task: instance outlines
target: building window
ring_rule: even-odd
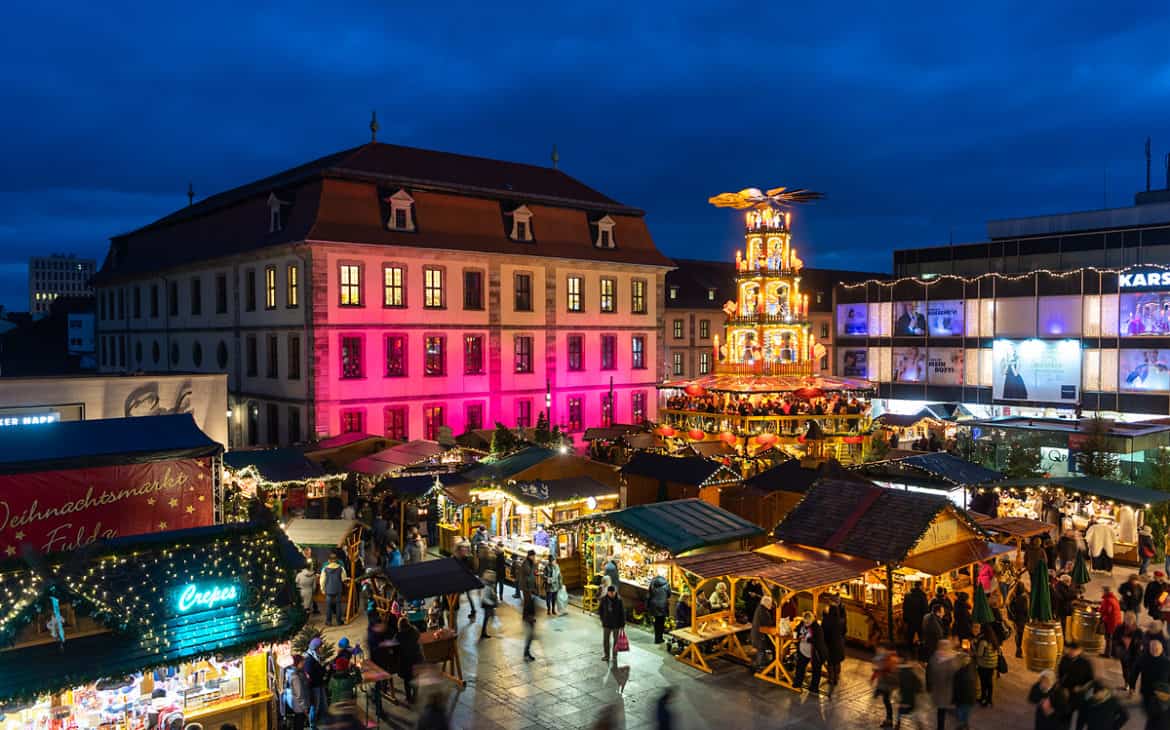
[[[277,294],[276,289],[276,270],[275,266],[268,266],[265,270],[265,309],[271,310],[276,308],[276,298]]]
[[[286,306],[289,308],[297,308],[299,305],[299,275],[298,266],[291,264],[286,267]]]
[[[150,288],[150,318],[159,318],[159,286],[156,284],[152,284]]]
[[[132,312],[134,318],[141,318],[142,314],[142,296],[141,287],[133,287],[133,295],[132,302],[133,300]]]
[[[529,399],[520,399],[515,402],[516,408],[515,426],[518,428],[528,428],[532,426],[532,401]]]
[[[480,335],[465,335],[464,339],[465,345],[464,351],[465,355],[465,375],[476,375],[483,374],[484,370],[483,345],[483,337]]]
[[[710,287],[707,291],[707,297],[708,301],[716,301],[716,289]]]
[[[579,276],[569,276],[567,280],[567,308],[569,312],[583,312],[582,303],[583,278]]]
[[[642,391],[636,391],[631,394],[631,419],[634,424],[640,424],[646,420],[646,394]]]
[[[227,312],[227,304],[228,300],[227,293],[227,278],[226,274],[217,274],[215,279],[216,283],[216,314],[223,314]]]
[[[362,339],[357,336],[341,336],[341,379],[359,379],[363,377],[364,372],[362,358]]]
[[[631,281],[631,309],[633,314],[646,314],[646,281],[642,279],[635,279]]]
[[[514,240],[519,241],[531,241],[533,237],[531,223],[532,213],[527,207],[522,205],[512,211],[512,229],[509,236]]]
[[[400,190],[385,200],[391,205],[387,225],[390,230],[407,231],[414,231],[413,209],[414,199],[404,190]]]
[[[820,329],[820,337],[823,339],[827,339],[829,336],[829,323],[822,323]]]
[[[605,313],[612,313],[616,312],[616,290],[617,284],[616,279],[608,277],[603,277],[600,281],[600,310]]]
[[[683,324],[684,324],[682,319],[674,319],[672,324],[673,332],[673,337],[676,339],[683,339]]]
[[[444,407],[440,405],[433,405],[424,407],[424,439],[431,440],[437,440],[439,434],[439,430],[445,425],[445,418]]]
[[[569,432],[578,432],[582,430],[583,426],[583,418],[582,397],[569,397],[567,400],[567,407],[568,417],[566,426]]]
[[[677,300],[679,293],[679,286],[671,286],[669,289],[669,298],[672,300]]]
[[[201,365],[203,356],[201,343],[195,341],[192,348],[192,361],[195,367],[200,367]],[[141,351],[140,349],[136,352],[139,362],[141,359]]]
[[[141,341],[137,341],[135,344],[135,360],[137,364],[141,365],[143,362],[143,347]],[[103,364],[105,364],[103,356]],[[103,344],[104,346],[104,339]]]
[[[125,317],[125,289],[119,289],[117,293],[117,305],[118,319],[123,320]]]
[[[612,394],[607,392],[601,395],[601,427],[606,428],[611,427],[613,423],[613,411]]]
[[[483,272],[478,270],[466,270],[464,273],[464,301],[463,308],[466,310],[481,310],[484,308],[483,297]]]
[[[99,310],[99,319],[103,321],[107,319],[107,294],[103,292],[98,296]]]
[[[179,313],[179,299],[178,284],[175,280],[167,283],[168,295],[168,315],[171,317],[177,317]]]
[[[465,422],[465,431],[479,430],[483,428],[483,405],[480,403],[471,403],[466,405]]]
[[[615,238],[614,233],[615,221],[610,216],[606,215],[597,222],[597,237],[595,241],[595,246],[599,248],[611,249],[615,247]]]
[[[364,433],[364,409],[348,409],[341,411],[341,433]]]
[[[407,228],[409,216],[409,211],[404,208],[398,208],[394,210],[394,214],[392,220],[392,227],[398,230],[403,230]]]
[[[221,370],[226,368],[228,363],[228,351],[226,343],[221,340],[217,346],[216,353],[217,365]]]
[[[179,344],[176,342],[171,344],[170,353],[170,361],[172,367],[177,367],[180,361],[180,349]]]
[[[823,291],[817,291],[815,299],[817,304],[823,304],[824,293]]]
[[[431,335],[425,337],[425,353],[424,376],[444,376],[446,373],[445,362],[445,337],[440,335]]]
[[[532,348],[533,340],[531,336],[523,335],[519,335],[514,338],[514,364],[516,373],[529,373],[533,372],[533,359]]]
[[[119,367],[124,367],[126,364],[127,347],[126,346],[126,335],[118,335],[118,363]]]
[[[672,355],[672,371],[674,375],[679,376],[684,375],[683,368],[683,353],[679,352],[674,352]]]
[[[826,354],[820,358],[820,364],[819,366],[821,370],[827,370],[829,366],[828,365],[828,355]]]
[[[259,407],[255,402],[251,402],[246,406],[247,416],[247,437],[249,446],[257,446],[260,442],[260,426]]]
[[[601,370],[611,370],[616,369],[616,344],[617,340],[616,335],[608,334],[603,334],[601,337]]]
[[[570,371],[584,371],[584,335],[574,334],[576,335],[568,335],[567,342],[567,369]]]
[[[361,266],[356,264],[341,264],[339,268],[340,294],[340,306],[346,306],[357,307],[362,306],[361,283]]]
[[[255,311],[256,307],[256,272],[250,269],[244,272],[245,282],[245,311]]]
[[[293,406],[288,408],[288,440],[291,445],[301,441],[300,408]]]
[[[402,308],[406,306],[405,294],[404,290],[405,270],[400,266],[387,265],[383,267],[384,291],[384,307],[393,308]]]
[[[708,339],[710,336],[710,321],[705,319],[699,321],[699,339]]]
[[[190,282],[191,293],[190,304],[190,311],[193,316],[197,316],[201,315],[202,307],[202,289],[200,277],[193,277]]]
[[[532,288],[532,275],[528,273],[516,273],[514,280],[515,287],[514,306],[515,311],[520,311],[529,312],[533,311]]]
[[[266,378],[274,379],[278,377],[278,361],[279,339],[278,335],[270,334],[267,338],[267,359]]]
[[[299,380],[301,376],[301,356],[300,352],[301,348],[301,339],[299,335],[290,335],[288,339],[288,356],[287,371],[289,380]]]
[[[445,305],[444,299],[443,276],[443,269],[430,267],[424,268],[424,307],[429,308],[443,308]]]
[[[711,353],[704,350],[699,353],[699,363],[698,365],[699,375],[705,375],[709,373],[711,368]]]
[[[387,335],[385,341],[386,360],[385,365],[385,377],[405,377],[407,370],[407,362],[406,351],[407,339],[406,335]]]
[[[274,403],[270,403],[266,405],[267,415],[267,425],[268,443],[273,444],[279,443],[280,436],[279,433],[280,429],[279,418],[279,405]]]
[[[408,440],[407,416],[408,414],[407,407],[403,406],[389,406],[384,409],[384,435],[388,438],[393,440],[404,441]]]
[[[631,341],[632,369],[645,369],[645,336],[641,335],[633,335]]]
[[[256,377],[258,374],[258,345],[256,335],[248,335],[246,338],[246,355],[245,359],[246,371],[246,375],[250,377]]]

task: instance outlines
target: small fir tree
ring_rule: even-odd
[[[323,664],[327,665],[332,661],[335,651],[334,645],[326,638],[320,625],[310,625],[306,624],[290,641],[292,652],[304,655],[308,650],[310,642],[317,637],[323,641],[316,653]]]
[[[1007,450],[1003,472],[1009,477],[1015,478],[1040,476],[1042,472],[1041,463],[1042,458],[1040,447],[1035,437],[1012,439],[1007,442]]]
[[[543,446],[549,445],[552,437],[549,427],[549,423],[546,412],[541,411],[538,416],[533,436],[537,444]]]
[[[1108,423],[1098,415],[1089,420],[1087,431],[1088,437],[1082,444],[1076,457],[1077,468],[1083,475],[1107,479],[1115,478],[1118,470],[1119,459],[1116,453],[1112,451],[1108,433]]]
[[[513,431],[500,422],[496,422],[491,445],[491,453],[496,456],[503,456],[515,451],[519,443],[518,439]]]
[[[1170,492],[1170,449],[1166,447],[1159,447],[1151,461],[1146,462],[1146,469],[1143,480],[1145,486],[1156,491]],[[1152,529],[1155,547],[1160,553],[1165,543],[1166,536],[1170,529],[1170,503],[1164,502],[1146,510],[1146,524]]]

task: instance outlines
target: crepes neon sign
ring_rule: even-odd
[[[191,582],[178,591],[176,607],[179,613],[188,613],[194,611],[210,610],[235,603],[239,600],[239,590],[235,584],[214,585],[198,585]]]

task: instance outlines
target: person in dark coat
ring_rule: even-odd
[[[952,630],[952,635],[960,642],[964,640],[970,640],[974,638],[972,618],[971,617],[971,607],[968,601],[968,595],[964,592],[957,592],[954,607]]]
[[[1087,658],[1083,656],[1082,650],[1076,641],[1065,642],[1065,652],[1058,665],[1057,672],[1057,680],[1066,693],[1069,700],[1070,712],[1077,712],[1082,705],[1085,694],[1094,680],[1093,668]]]
[[[603,655],[606,661],[617,661],[616,643],[618,635],[625,625],[625,609],[621,599],[618,595],[615,586],[611,584],[607,589],[606,594],[599,602],[598,614],[603,628]]]
[[[773,601],[770,594],[762,597],[754,610],[750,635],[752,645],[756,651],[753,663],[753,671],[759,671],[763,666],[767,651],[772,646],[772,642],[764,631],[777,625],[773,611]]]
[[[802,622],[797,631],[798,640],[797,644],[796,669],[794,680],[794,687],[798,689],[802,688],[806,669],[811,665],[811,674],[808,689],[810,693],[815,694],[820,692],[821,669],[828,652],[822,628],[811,611],[806,611],[802,616]]]
[[[1077,597],[1076,590],[1073,586],[1071,575],[1063,574],[1052,588],[1052,602],[1054,615],[1061,622],[1066,634],[1069,629],[1068,620],[1073,614],[1075,606],[1074,602]]]
[[[1129,718],[1128,714],[1108,688],[1099,681],[1094,681],[1087,697],[1081,707],[1078,725],[1091,730],[1117,730],[1125,725]]]
[[[1124,614],[1124,622],[1115,629],[1111,643],[1112,656],[1119,660],[1126,689],[1131,694],[1137,687],[1139,663],[1144,653],[1143,632],[1137,624],[1136,613],[1127,610]]]
[[[970,656],[960,651],[956,656],[956,668],[953,679],[953,701],[955,712],[960,728],[967,728],[971,712],[976,702],[977,689],[976,684],[976,667]]]
[[[929,610],[934,613],[937,606],[943,607],[943,612],[938,616],[943,629],[943,638],[950,637],[953,618],[953,602],[949,597],[945,588],[940,587],[936,589],[934,598],[930,602]]]
[[[1028,701],[1036,706],[1034,717],[1034,730],[1068,730],[1071,711],[1068,705],[1066,693],[1055,680],[1055,676],[1052,670],[1043,670],[1040,674],[1037,682],[1031,687],[1028,697]]]
[[[1057,543],[1056,553],[1059,564],[1051,567],[1063,569],[1065,566],[1072,565],[1075,561],[1077,550],[1077,540],[1074,532],[1070,530],[1066,530],[1061,535]]]
[[[669,601],[671,594],[669,583],[663,575],[657,575],[650,581],[646,605],[648,613],[653,617],[655,644],[661,644],[664,640],[665,620],[669,613]]]
[[[826,657],[827,675],[830,692],[838,684],[841,666],[845,657],[845,640],[846,628],[844,608],[836,597],[823,611],[821,626],[827,651]]]
[[[1029,575],[1033,575],[1037,564],[1042,561],[1048,561],[1039,537],[1034,537],[1029,545],[1025,550],[1025,566]]]
[[[902,613],[905,630],[907,646],[912,649],[916,646],[921,637],[921,631],[923,619],[929,611],[929,599],[921,587],[921,583],[915,582],[903,600]]]
[[[504,550],[502,541],[498,541],[494,548],[494,559],[496,578],[496,589],[498,594],[498,598],[501,602],[504,597],[505,579],[508,562],[507,554]]]
[[[1145,587],[1145,592],[1143,603],[1150,617],[1161,621],[1161,599],[1167,588],[1164,571],[1155,571],[1153,580]]]
[[[1149,645],[1146,653],[1139,661],[1138,669],[1142,704],[1148,718],[1160,717],[1165,712],[1155,693],[1158,687],[1170,682],[1170,658],[1165,653],[1161,642],[1154,642]]]
[[[416,688],[414,682],[414,675],[415,667],[422,662],[423,658],[419,641],[420,636],[418,631],[405,615],[399,619],[397,638],[399,643],[398,650],[398,674],[403,680],[406,699],[408,703],[413,704],[416,696]]]
[[[1015,627],[1014,638],[1016,647],[1015,658],[1022,658],[1022,642],[1025,626],[1029,618],[1029,597],[1027,592],[1018,581],[1008,606],[1008,617]]]
[[[922,639],[922,648],[920,655],[923,660],[928,660],[936,652],[939,642],[946,637],[941,618],[945,608],[939,603],[923,618],[921,631]]]
[[[1144,589],[1140,582],[1140,577],[1136,574],[1131,574],[1127,581],[1119,587],[1118,592],[1120,607],[1123,613],[1131,611],[1136,615],[1140,614],[1141,609],[1144,605]]]
[[[759,603],[763,595],[763,589],[758,581],[754,580],[748,582],[744,588],[742,593],[744,604],[744,613],[749,619],[754,616],[755,610]]]

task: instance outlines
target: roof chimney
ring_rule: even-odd
[[[552,165],[553,169],[558,169],[559,159],[559,154],[555,142],[552,147],[551,157]]]
[[[376,110],[372,110],[372,114],[369,126],[371,134],[371,143],[376,143],[376,135],[380,128],[376,115]]]
[[[187,193],[189,208],[193,203],[194,196],[193,183],[189,182]]]

